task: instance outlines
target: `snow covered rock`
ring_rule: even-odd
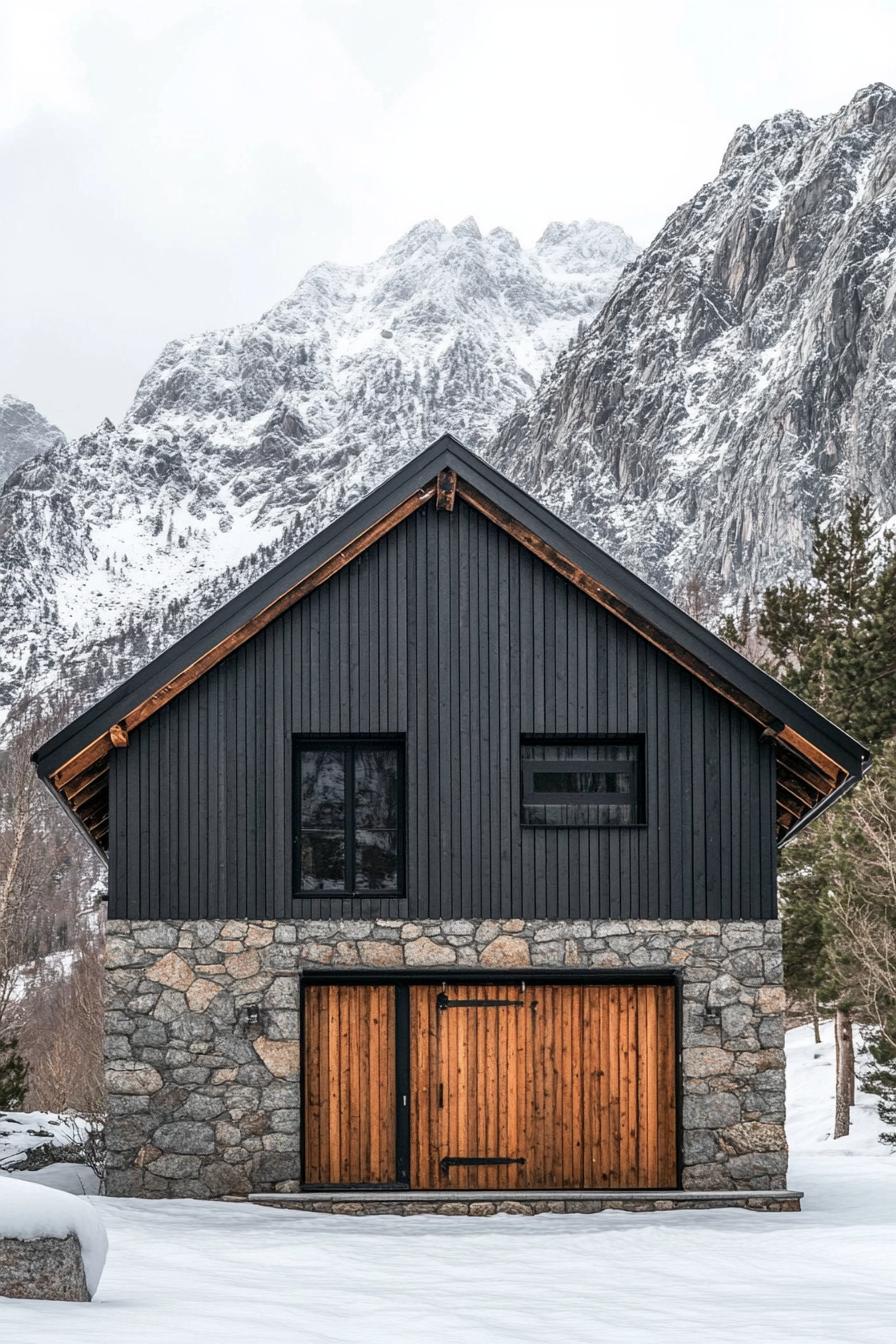
[[[896,91],[880,83],[862,90],[840,111],[814,120],[792,111],[736,132],[716,178],[673,213],[657,237],[622,277],[612,298],[570,352],[563,354],[531,403],[508,419],[489,452],[497,466],[655,585],[678,597],[692,577],[734,599],[808,567],[810,518],[837,514],[848,492],[869,492],[886,520],[896,512],[896,248]]]
[[[255,573],[327,523],[446,429],[475,447],[484,445],[505,417],[532,395],[545,369],[605,302],[620,272],[639,250],[625,233],[607,223],[551,224],[531,250],[500,227],[483,236],[473,219],[450,229],[433,219],[419,224],[368,266],[320,265],[309,271],[292,294],[253,323],[169,343],[141,382],[128,414],[117,428],[105,420],[93,434],[42,452],[13,470],[0,496],[0,709],[27,676],[31,688],[51,682],[63,667],[68,687],[83,704],[186,629],[220,600],[220,589],[200,587],[252,554]],[[237,570],[223,581],[227,596],[250,576]]]
[[[107,1235],[98,1214],[87,1201],[58,1190],[0,1175],[0,1296],[85,1301],[93,1297],[100,1280],[107,1252]]]
[[[87,1289],[79,1239],[72,1234],[64,1236],[41,1236],[33,1238],[0,1237],[0,1297],[76,1301],[89,1301],[91,1296]]]

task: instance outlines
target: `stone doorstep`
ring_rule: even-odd
[[[462,1191],[368,1191],[338,1193],[319,1191],[293,1193],[251,1193],[239,1201],[265,1206],[320,1213],[378,1213],[423,1212],[427,1206],[449,1206],[452,1213],[553,1213],[594,1212],[629,1206],[639,1211],[670,1211],[708,1206],[714,1208],[745,1208],[763,1211],[799,1211],[803,1192],[792,1190],[627,1191]]]

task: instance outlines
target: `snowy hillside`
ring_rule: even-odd
[[[170,343],[142,381],[130,410],[118,428],[105,421],[94,434],[45,452],[14,471],[0,496],[0,570],[4,608],[0,621],[0,697],[11,698],[25,673],[39,686],[65,666],[82,701],[183,630],[215,601],[216,592],[195,598],[198,586],[263,546],[257,567],[325,524],[445,429],[480,448],[508,414],[530,397],[555,356],[596,314],[637,247],[618,227],[602,223],[551,224],[528,251],[504,228],[482,235],[472,218],[449,230],[435,220],[419,224],[368,266],[320,265],[310,270],[292,294],[252,324]],[[85,653],[85,645],[110,639],[107,652]]]
[[[787,1033],[791,1187],[804,1189],[803,1213],[762,1213],[740,1210],[450,1218],[434,1216],[356,1218],[297,1213],[242,1205],[189,1201],[91,1200],[108,1230],[111,1254],[94,1304],[74,1322],[68,1304],[5,1302],[2,1321],[17,1344],[74,1337],[92,1344],[201,1337],[212,1329],[217,1344],[261,1337],[269,1344],[312,1338],[336,1344],[416,1344],[436,1331],[461,1344],[516,1344],[555,1339],[584,1344],[604,1339],[640,1344],[891,1344],[896,1310],[892,1249],[896,1232],[896,1157],[878,1145],[870,1099],[859,1094],[853,1137],[835,1142],[828,1137],[833,1111],[833,1049],[830,1024],[824,1024],[824,1046],[815,1048],[809,1027]]]
[[[65,437],[57,427],[51,424],[29,403],[8,395],[0,395],[0,485],[17,468],[30,458],[57,448],[63,454],[65,449]]]
[[[814,120],[794,110],[735,132],[716,177],[672,215],[578,344],[561,358],[531,404],[508,420],[490,451],[497,465],[654,584],[677,596],[692,575],[734,598],[807,568],[809,522],[814,513],[836,514],[849,491],[869,492],[887,520],[896,508],[896,92],[880,83],[860,91],[840,112]]]

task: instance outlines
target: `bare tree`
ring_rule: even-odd
[[[18,1035],[20,1049],[28,1062],[31,1092],[50,1069],[62,1069],[61,1056],[36,1029],[55,1002],[59,1023],[94,1020],[94,1014],[81,1009],[76,999],[88,994],[86,966],[98,956],[99,927],[94,908],[100,890],[98,865],[39,784],[30,758],[34,747],[52,733],[55,724],[30,701],[22,700],[13,706],[6,723],[5,745],[0,750],[0,1036]],[[66,1089],[90,1095],[96,1090],[87,1073],[81,1078],[71,1077]],[[77,944],[64,958],[46,959],[46,954],[65,945]],[[90,1049],[77,1068],[85,1068]],[[62,984],[68,979],[72,982],[63,993]]]
[[[45,809],[38,795],[38,785],[30,760],[30,745],[39,732],[36,715],[20,706],[13,713],[14,731],[0,757],[0,1030],[7,1026],[15,1005],[22,967],[38,950],[59,868],[58,857],[44,821]]]
[[[70,1110],[84,1116],[98,1116],[104,1108],[103,1049],[103,968],[100,940],[91,931],[82,936],[71,951],[70,965],[49,963],[30,987],[25,1002],[25,1019],[20,1030],[20,1043],[23,1054],[29,1061],[29,1103],[38,1109],[60,1112]]]
[[[879,773],[872,773],[850,800],[847,837],[838,836],[848,863],[846,877],[831,890],[828,900],[829,915],[836,937],[832,940],[837,974],[849,987],[850,998],[861,1015],[896,1049],[896,1025],[892,1006],[896,1001],[896,814],[893,797],[894,785],[882,760]]]
[[[721,581],[718,576],[694,570],[690,572],[681,590],[679,600],[684,610],[696,620],[705,625],[714,624],[719,614],[721,603]]]
[[[830,827],[828,860],[831,872],[825,905],[828,929],[827,950],[837,994],[836,1034],[838,1054],[835,1138],[849,1132],[849,1109],[855,1097],[855,1068],[852,1024],[854,1020],[872,1029],[875,1039],[896,1052],[896,743],[890,742],[881,747],[874,770],[847,800]]]

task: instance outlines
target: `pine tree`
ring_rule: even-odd
[[[896,1149],[896,1048],[883,1035],[877,1035],[868,1040],[868,1050],[874,1063],[865,1076],[865,1085],[879,1096],[878,1112],[881,1120],[891,1128],[882,1132],[880,1141]]]
[[[844,521],[826,528],[816,519],[813,523],[813,555],[810,581],[801,584],[792,580],[766,591],[759,617],[759,632],[767,645],[770,670],[797,693],[862,740],[874,744],[896,733],[896,554],[889,538],[876,539],[873,513],[867,497],[850,499]]]
[[[24,1104],[27,1082],[27,1066],[18,1051],[18,1041],[15,1037],[0,1041],[0,1110],[7,1111],[20,1110]]]
[[[842,522],[827,527],[814,520],[811,577],[807,582],[788,581],[765,592],[759,615],[759,632],[767,647],[767,668],[793,690],[861,740],[875,747],[896,735],[896,552],[889,537],[878,538],[869,499],[851,498]],[[841,1027],[861,998],[851,972],[847,932],[831,917],[832,897],[849,882],[850,860],[860,842],[858,833],[838,828],[839,843],[833,844],[835,822],[829,814],[782,852],[781,883],[786,983],[793,994],[812,1005],[820,998],[841,1010]],[[841,1094],[838,1115],[842,1127],[845,1100]],[[739,637],[736,621],[729,632]]]

